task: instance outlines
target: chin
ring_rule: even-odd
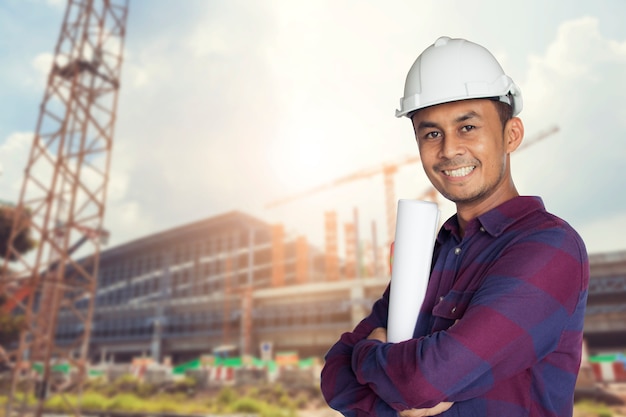
[[[467,204],[475,202],[481,199],[482,195],[478,194],[479,195],[465,195],[443,194],[445,198],[456,204]]]

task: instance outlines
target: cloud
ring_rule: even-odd
[[[626,152],[626,125],[625,121],[626,105],[623,99],[626,91],[623,75],[626,71],[626,40],[620,41],[603,37],[598,19],[589,16],[561,23],[554,40],[548,44],[544,55],[530,57],[528,75],[522,87],[526,100],[522,117],[526,122],[528,134],[556,123],[561,129],[559,133],[517,155],[514,166],[520,187],[543,196],[549,209],[573,223],[588,229],[587,224],[595,224],[599,218],[620,216],[626,206],[626,194],[616,191],[626,189],[626,178],[622,173],[623,156]],[[607,227],[604,231],[608,246],[626,248]],[[595,251],[598,244],[594,242],[590,247]]]
[[[52,7],[56,8],[63,9],[65,8],[67,3],[63,0],[45,0],[45,3]]]
[[[268,218],[302,225],[302,217],[322,225],[322,211],[340,207],[362,206],[363,219],[384,219],[383,187],[376,178],[365,184],[366,192],[356,183],[337,192],[269,212],[261,210],[262,204],[395,158],[400,153],[415,153],[409,126],[391,116],[401,88],[403,69],[411,64],[386,44],[392,39],[366,29],[373,15],[392,18],[374,8],[364,7],[357,16],[339,8],[331,17],[323,7],[310,4],[302,9],[284,4],[270,3],[243,11],[236,4],[200,13],[174,36],[167,30],[159,35],[142,38],[141,45],[130,43],[125,71],[127,81],[122,94],[120,124],[116,141],[128,143],[125,151],[133,162],[127,164],[128,196],[148,218],[160,219],[152,227],[160,229],[232,209],[242,209]],[[597,18],[584,18],[563,22],[542,55],[529,56],[527,76],[521,82],[526,104],[523,115],[529,137],[556,123],[561,131],[515,157],[514,168],[521,192],[542,195],[550,210],[579,224],[595,218],[600,204],[607,213],[621,210],[606,188],[597,186],[617,174],[617,152],[607,157],[589,153],[590,138],[600,135],[604,145],[625,149],[617,132],[624,131],[621,105],[624,43],[602,37]],[[397,175],[397,197],[415,197],[427,185],[411,167],[411,179]],[[405,36],[403,46],[412,53],[411,40]],[[623,187],[624,178],[613,178]],[[513,55],[512,50],[499,55]]]
[[[590,253],[594,253],[613,252],[617,250],[624,250],[625,246],[622,242],[623,240],[619,233],[614,232],[626,229],[626,213],[617,213],[609,216],[600,217],[580,225],[574,225],[584,240]]]
[[[54,56],[50,53],[46,52],[47,53],[41,53],[36,56],[32,61],[32,66],[35,70],[38,75],[44,80],[46,80],[50,72],[50,68],[51,68]]]
[[[324,210],[340,210],[340,223],[352,219],[352,208],[359,207],[363,228],[376,219],[380,235],[384,233],[384,189],[381,176],[358,181],[271,211],[263,209],[266,203],[416,152],[410,123],[393,117],[406,72],[418,53],[440,35],[465,36],[487,45],[507,63],[524,92],[525,108],[522,114],[529,136],[557,123],[560,132],[514,156],[514,174],[521,193],[543,195],[549,210],[582,227],[601,216],[618,215],[626,202],[619,192],[626,180],[620,172],[620,155],[625,153],[626,109],[622,103],[625,42],[605,36],[598,18],[586,17],[562,22],[557,31],[542,30],[554,38],[532,41],[542,47],[524,62],[519,59],[524,43],[493,39],[494,27],[475,24],[478,19],[491,19],[470,7],[453,14],[433,2],[389,8],[369,3],[298,3],[279,1],[257,3],[231,2],[185,2],[179,7],[134,5],[130,17],[114,141],[105,226],[111,230],[113,244],[237,208],[272,222],[282,221],[289,228],[321,240]],[[420,166],[402,167],[395,178],[397,198],[416,198],[428,185]],[[48,58],[43,54],[35,59],[40,74]],[[446,217],[454,211],[445,204]],[[473,31],[477,26],[490,28]]]
[[[117,166],[122,169],[113,169],[110,174],[105,219],[105,229],[112,233],[109,244],[116,244],[129,238],[148,234],[154,231],[155,222],[149,212],[140,206],[138,202],[128,198],[128,190],[127,165],[130,161],[122,155],[116,161]],[[14,204],[18,203],[24,180],[24,174],[33,140],[33,132],[18,132],[12,134],[0,143],[0,163],[2,170],[0,177],[0,200],[5,203]],[[38,198],[38,188],[33,179],[37,179],[41,185],[48,186],[47,182],[51,177],[51,166],[40,158],[32,169],[26,197],[29,199]],[[82,170],[81,181],[90,191],[95,191],[103,178],[93,175],[86,167]],[[82,256],[87,254],[91,247],[84,247],[75,256]],[[84,194],[79,192],[76,196],[84,202]],[[111,216],[109,212],[114,212],[112,223],[108,221]],[[130,229],[132,233],[123,233]],[[44,221],[40,217],[39,222]]]
[[[116,144],[123,144],[123,149],[114,146],[113,167],[122,172],[127,184],[125,197],[136,204],[139,213],[145,213],[146,218],[160,219],[152,225],[153,231],[177,225],[241,206],[242,197],[257,193],[269,171],[263,160],[262,153],[275,121],[264,113],[276,106],[271,93],[273,89],[264,56],[264,33],[269,33],[263,14],[250,7],[243,10],[224,5],[220,11],[200,9],[183,27],[177,27],[175,37],[169,27],[128,43],[129,53],[124,63],[122,90],[120,100]],[[107,217],[113,225],[122,212],[112,207]],[[244,35],[256,32],[253,42],[249,42]],[[126,237],[137,232],[133,229],[123,233]],[[127,161],[121,163],[115,162],[121,157]]]
[[[2,173],[0,177],[0,181],[1,199],[10,203],[17,204],[23,180],[24,169],[26,165],[29,152],[33,137],[33,133],[21,132],[14,132],[0,144],[0,163],[2,167]]]

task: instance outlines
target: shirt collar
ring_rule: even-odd
[[[469,221],[466,228],[465,234],[468,235],[472,234],[476,231],[482,229],[494,237],[501,235],[508,227],[521,218],[535,211],[544,211],[545,207],[541,198],[536,196],[519,196],[511,199],[483,214]],[[457,214],[455,214],[445,222],[437,238],[438,243],[442,243],[445,239],[445,234],[451,234],[459,241],[461,240]]]

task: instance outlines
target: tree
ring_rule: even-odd
[[[4,307],[7,300],[3,293],[2,283],[0,280],[0,346],[6,346],[10,343],[16,341],[24,324],[24,320],[22,316],[12,315],[10,311],[5,311]],[[17,211],[14,207],[6,205],[0,205],[0,258],[6,258],[8,251],[9,241],[12,228],[17,215]],[[35,247],[36,243],[31,235],[31,230],[29,226],[30,218],[30,211],[22,212],[18,221],[19,232],[13,242],[13,246],[19,254],[24,254],[31,250]],[[13,261],[17,259],[17,254],[12,254],[8,260]]]
[[[7,251],[9,243],[10,234],[12,229],[13,223],[17,215],[17,211],[14,207],[6,205],[0,205],[0,257],[5,258],[7,255]],[[35,247],[36,243],[31,236],[31,231],[28,225],[30,218],[30,212],[26,209],[20,216],[18,220],[18,226],[20,231],[15,238],[13,244],[14,248],[21,254],[26,253]],[[16,255],[12,254],[9,260],[13,261],[16,259]]]
[[[17,340],[24,324],[24,320],[23,316],[14,316],[9,313],[0,310],[0,346],[6,346],[13,342]],[[4,305],[5,300],[4,296],[0,296],[0,306]]]

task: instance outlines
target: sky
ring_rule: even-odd
[[[462,37],[488,47],[522,91],[525,106],[521,114],[528,142],[555,125],[559,131],[512,155],[513,176],[520,194],[541,196],[548,210],[570,222],[582,236],[590,253],[626,251],[626,177],[621,166],[626,156],[626,25],[626,2],[620,0],[578,1],[404,1],[184,0],[130,0],[105,221],[111,246],[237,209],[270,223],[283,223],[289,235],[306,235],[314,245],[323,247],[324,212],[336,210],[339,223],[353,222],[358,212],[359,235],[371,240],[371,223],[375,222],[380,243],[386,238],[385,197],[382,174],[363,178],[277,206],[267,207],[270,203],[353,174],[418,154],[410,121],[394,117],[408,70],[420,52],[441,36]],[[59,0],[0,0],[0,200],[16,201],[66,3]],[[430,187],[419,163],[401,165],[394,177],[396,198],[417,199]],[[443,219],[454,213],[454,205],[439,198]]]

